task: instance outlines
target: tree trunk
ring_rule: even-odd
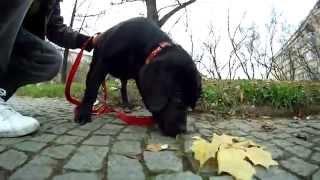
[[[65,48],[64,52],[63,61],[61,69],[61,83],[65,83],[66,82],[68,66],[68,61],[69,49]],[[73,28],[74,19],[75,17],[77,4],[78,0],[75,0],[75,1],[73,9],[70,23],[69,27]]]
[[[157,8],[156,0],[145,0],[147,9],[147,18],[150,19],[155,22],[159,25],[159,18]]]

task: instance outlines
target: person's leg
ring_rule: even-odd
[[[1,9],[0,14],[0,44],[1,42],[0,49],[0,77],[4,75],[4,73],[6,73],[8,65],[10,60],[11,54],[17,34],[20,28],[24,18],[27,12],[33,1],[34,0],[14,0],[8,1],[2,0],[4,1],[0,1],[0,5]]]
[[[11,57],[12,59],[9,65],[8,71],[4,77],[5,78],[0,78],[0,88],[5,89],[7,95],[2,98],[7,101],[15,92],[19,87],[29,84],[41,82],[48,81],[55,77],[59,71],[62,60],[62,54],[58,52],[54,46],[47,42],[37,37],[26,30],[21,29],[17,37]]]
[[[27,84],[40,82],[50,80],[58,73],[62,58],[61,54],[56,50],[54,46],[42,40],[22,28],[18,34],[12,53],[8,70],[4,77],[0,77],[0,96],[2,95],[2,98],[0,97],[0,137],[16,137],[28,134],[36,131],[39,127],[38,121],[31,117],[24,116],[15,111],[4,102],[9,99],[19,87]]]

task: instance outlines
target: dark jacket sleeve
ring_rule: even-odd
[[[52,13],[49,17],[47,27],[47,38],[54,43],[62,47],[73,49],[77,48],[81,48],[81,46],[91,37],[82,34],[73,30],[69,27],[64,24],[63,22],[63,18],[60,14],[60,6],[59,2],[54,5]],[[87,51],[91,51],[92,47],[92,43],[89,43],[89,45],[86,49]]]

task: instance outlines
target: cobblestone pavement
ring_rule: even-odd
[[[242,119],[222,120],[208,114],[191,115],[188,127],[189,133],[175,139],[162,136],[156,128],[147,128],[127,126],[111,115],[96,118],[93,122],[83,126],[79,126],[72,122],[72,107],[62,99],[46,99],[14,98],[10,102],[18,110],[24,114],[33,116],[41,122],[41,127],[39,131],[29,136],[18,138],[0,138],[0,180],[39,180],[43,179],[64,180],[97,180],[101,179],[118,180],[228,180],[233,178],[226,175],[218,176],[215,171],[203,169],[197,174],[196,165],[192,160],[190,151],[191,137],[199,134],[205,137],[210,137],[214,132],[246,137],[266,146],[280,165],[273,167],[267,171],[262,168],[257,168],[257,174],[255,179],[268,180],[295,180],[299,179],[320,180],[320,117],[308,120],[279,119],[267,120]],[[169,144],[169,150],[154,153],[145,150],[146,145],[154,143]]]

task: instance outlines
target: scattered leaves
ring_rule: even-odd
[[[230,174],[238,180],[250,180],[255,173],[254,165],[260,165],[266,168],[273,165],[277,165],[278,163],[272,159],[271,154],[263,149],[263,148],[252,141],[248,140],[244,138],[236,137],[223,134],[221,135],[213,134],[211,142],[206,141],[206,140],[199,137],[194,138],[194,141],[191,149],[194,153],[195,159],[199,161],[200,169],[210,158],[217,162],[218,166],[218,172],[220,173],[225,172]]]

